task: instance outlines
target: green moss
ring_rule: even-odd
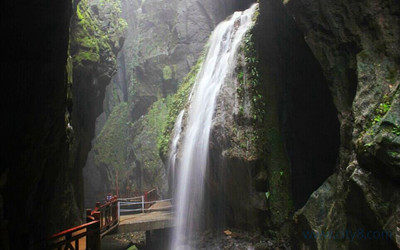
[[[171,103],[172,98],[173,97],[169,96],[166,98],[162,98],[157,101],[150,107],[149,111],[146,115],[147,124],[146,129],[148,129],[152,130],[156,134],[156,138],[160,138],[162,136],[163,132],[168,120],[167,118],[168,114],[168,109]]]
[[[241,128],[242,133],[233,133],[235,144],[239,144],[242,149],[245,142],[247,146],[245,150],[249,151],[245,154],[249,160],[254,158],[261,159],[266,157],[266,133],[265,126],[263,126],[265,118],[265,98],[263,94],[263,90],[261,84],[260,84],[263,80],[258,70],[259,66],[258,53],[255,47],[254,28],[257,24],[257,15],[255,15],[255,23],[253,27],[247,31],[240,49],[236,69],[236,76],[239,84],[237,90],[239,105],[239,117],[242,118],[245,116],[245,102],[250,101],[250,114],[248,114],[252,120],[252,129]],[[233,152],[236,150],[232,148]]]
[[[200,69],[202,64],[205,57],[205,53],[206,49],[205,50],[198,60],[195,66],[193,66],[191,70],[181,83],[176,94],[173,95],[170,100],[170,104],[168,105],[169,113],[164,127],[163,132],[158,139],[158,145],[157,143],[159,149],[160,155],[165,156],[167,155],[170,138],[175,122],[179,113],[183,109],[187,102],[187,100],[193,85],[195,83],[196,77]]]
[[[389,110],[391,106],[391,98],[389,98],[386,94],[383,98],[383,100],[379,105],[377,109],[375,110],[376,116],[371,120],[372,124],[372,126],[380,122],[382,118]]]
[[[261,123],[264,118],[265,114],[265,104],[264,99],[261,88],[260,83],[262,80],[258,71],[259,64],[257,52],[254,45],[255,41],[253,35],[253,29],[250,29],[246,34],[244,40],[244,46],[242,47],[245,57],[247,77],[249,85],[248,90],[251,96],[251,100],[253,109],[253,118],[255,123]]]
[[[394,126],[391,131],[391,133],[396,134],[394,135],[400,136],[400,126]]]
[[[118,45],[119,38],[122,36],[124,29],[128,26],[125,20],[119,17],[121,11],[120,8],[120,1],[118,0],[107,1],[106,7],[100,9],[98,14],[93,13],[93,12],[89,5],[88,0],[81,0],[77,6],[77,11],[76,11],[74,31],[71,35],[71,45],[74,50],[73,59],[74,64],[78,67],[84,66],[87,63],[99,63],[101,58],[100,54],[103,53],[112,55],[112,48]],[[100,16],[107,16],[107,18],[110,22],[107,27],[104,27],[105,23]]]
[[[128,124],[129,111],[127,103],[124,102],[114,107],[107,121],[99,135],[94,146],[95,157],[96,165],[100,165],[105,164],[113,167],[116,169],[123,169],[125,165],[126,157],[127,134]]]
[[[378,125],[382,123],[383,119],[390,109],[394,98],[399,95],[395,93],[399,90],[396,90],[391,96],[387,95],[384,95],[381,100],[374,112],[373,117],[366,126],[364,130],[360,134],[357,140],[357,143],[361,150],[365,152],[374,145],[374,142],[370,140],[372,140],[373,136],[377,133],[380,128]],[[396,135],[400,135],[396,124],[392,124],[389,127],[389,131]],[[389,122],[386,127],[391,123]]]
[[[163,69],[163,78],[164,80],[168,80],[172,79],[172,70],[170,66],[166,65]]]
[[[258,7],[253,15],[252,20],[252,21],[256,23],[258,20],[260,13],[260,11]],[[259,0],[256,1],[259,2]]]
[[[96,53],[89,51],[81,51],[76,55],[74,56],[74,60],[77,62],[78,66],[83,66],[81,65],[85,62],[91,61],[89,62],[99,62],[100,60],[100,55],[97,53]]]
[[[99,54],[99,47],[96,38],[97,29],[98,25],[92,17],[92,15],[89,9],[87,0],[82,0],[77,6],[76,16],[77,18],[77,22],[74,33],[72,33],[72,41],[71,43],[73,47],[78,48],[78,52],[74,54],[73,60],[76,65],[81,66],[85,61],[98,62],[100,57]]]
[[[163,181],[160,172],[163,166],[159,155],[159,151],[157,147],[157,140],[163,132],[168,114],[168,107],[171,97],[164,98],[160,98],[150,106],[145,116],[134,123],[132,133],[134,134],[134,138],[133,142],[130,146],[135,153],[135,159],[140,163],[146,177],[143,184],[146,188],[151,188],[155,185],[162,185]],[[148,182],[151,186],[145,186]]]

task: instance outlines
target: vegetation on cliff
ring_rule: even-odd
[[[118,105],[114,107],[101,132],[97,138],[94,146],[95,158],[96,162],[100,165],[105,164],[111,166],[116,170],[125,168],[127,147],[126,140],[128,125],[128,109],[128,104],[123,102]]]
[[[157,147],[160,153],[160,156],[165,159],[168,153],[169,146],[172,132],[175,122],[180,111],[184,109],[184,108],[187,103],[189,95],[196,80],[196,77],[200,69],[205,57],[205,52],[208,50],[205,48],[203,53],[200,57],[197,62],[183,80],[175,94],[167,98],[168,102],[167,101],[168,114],[162,128],[162,133],[159,134],[157,141]]]
[[[146,115],[142,117],[132,125],[131,132],[132,138],[129,147],[131,148],[131,152],[134,156],[135,160],[131,167],[135,167],[131,171],[135,168],[141,169],[142,173],[141,174],[143,179],[142,188],[144,190],[157,187],[160,192],[166,191],[165,170],[163,163],[160,158],[157,146],[157,139],[161,136],[167,120],[168,112],[168,108],[171,102],[171,97],[163,98],[160,97],[157,101],[152,104]],[[138,183],[136,183],[136,188]]]
[[[80,169],[84,168],[91,148],[91,142],[95,135],[96,118],[101,114],[103,107],[103,102],[105,95],[106,87],[110,82],[117,69],[117,55],[123,44],[124,38],[124,31],[126,27],[126,22],[120,17],[121,11],[121,4],[120,0],[111,0],[105,1],[99,0],[82,0],[77,2],[71,22],[69,52],[71,57],[70,63],[68,65],[68,72],[72,73],[67,76],[73,80],[68,82],[68,105],[68,113],[66,117],[71,126],[67,133],[73,134],[67,138],[74,141],[70,148],[70,163]],[[83,190],[83,180],[77,177],[78,184]],[[107,161],[113,161],[120,160],[118,156],[113,156]],[[85,198],[85,202],[95,202]],[[84,200],[79,198],[80,202]]]
[[[90,62],[95,63],[99,63],[103,54],[113,54],[112,51],[121,46],[120,39],[127,25],[126,21],[119,17],[121,10],[121,5],[120,0],[104,1],[100,1],[99,5],[94,4],[86,0],[81,0],[77,6],[76,15],[76,25],[74,28],[74,32],[72,32],[71,47],[75,52],[73,56],[74,64],[77,66],[82,66],[86,63]],[[115,60],[115,56],[111,57]]]
[[[266,141],[265,128],[263,124],[265,121],[265,97],[263,94],[262,78],[259,72],[259,56],[255,46],[254,29],[257,25],[258,10],[253,18],[254,25],[245,35],[237,59],[237,65],[234,73],[236,77],[237,84],[236,89],[239,106],[238,112],[234,126],[231,128],[230,137],[232,141],[232,147],[226,152],[228,157],[241,157],[249,161],[253,161],[262,159],[266,157]]]

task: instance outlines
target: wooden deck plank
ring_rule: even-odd
[[[173,220],[174,218],[172,211],[155,211],[155,212],[135,214],[133,215],[126,215],[120,216],[120,222],[118,228],[118,232],[121,233],[140,231],[145,231],[158,229],[169,228],[174,226]]]

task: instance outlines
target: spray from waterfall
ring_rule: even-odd
[[[172,142],[174,143],[178,136],[182,137],[179,149],[181,157],[178,165],[173,167],[177,169],[176,173],[177,179],[176,189],[174,196],[176,207],[175,212],[176,222],[176,226],[172,236],[171,249],[190,249],[186,244],[186,240],[190,239],[196,231],[201,225],[201,211],[203,203],[205,175],[208,163],[209,141],[213,115],[216,108],[216,101],[221,88],[226,80],[233,76],[233,72],[236,64],[236,59],[239,47],[247,30],[253,25],[252,17],[259,5],[255,4],[247,10],[242,12],[235,12],[229,19],[222,22],[216,27],[211,36],[209,42],[209,50],[201,68],[198,74],[191,94],[190,103],[188,108],[185,127],[179,134],[175,135]],[[176,162],[176,156],[177,152],[174,152],[174,165]],[[178,119],[179,123],[183,122]]]

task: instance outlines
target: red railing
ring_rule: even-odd
[[[101,249],[100,225],[99,221],[94,221],[69,229],[68,229],[59,233],[52,235],[48,241],[47,249],[59,249],[57,250],[66,249],[76,250],[83,249]]]
[[[117,196],[113,196],[110,200],[103,204],[97,201],[95,209],[86,211],[87,219],[87,223],[78,226],[53,235],[47,240],[46,249],[69,249],[73,250],[86,249],[101,249],[101,238],[108,233],[117,227],[119,223],[119,215],[118,200]],[[158,196],[156,189],[153,189],[149,191],[145,191],[142,201],[143,205],[145,201],[153,201],[157,200]]]
[[[87,216],[87,222],[92,221],[98,220],[100,223],[100,233],[102,238],[105,234],[106,234],[111,231],[118,226],[119,222],[118,213],[118,200],[117,196],[114,196],[107,202],[101,205],[99,201],[96,204],[96,208],[92,210],[88,209],[86,212]]]
[[[150,202],[158,200],[159,196],[158,197],[158,193],[156,189],[152,189],[148,191],[145,191],[144,194],[144,202],[146,202],[145,208],[147,209],[148,208],[153,204],[148,202]]]
[[[118,213],[118,200],[116,195],[104,204],[96,203],[96,208],[92,210],[87,210],[87,223],[81,225],[58,233],[51,236],[47,242],[47,249],[69,249],[73,250],[86,249],[101,249],[101,238],[106,234],[118,226],[119,222]]]

